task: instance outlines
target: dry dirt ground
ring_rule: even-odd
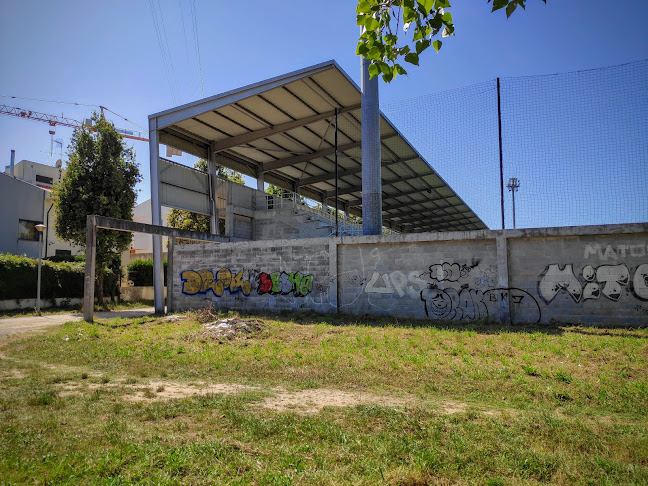
[[[71,321],[81,321],[83,317],[81,313],[64,313],[60,314],[53,314],[38,316],[23,316],[0,319],[0,337],[16,333],[23,332],[40,330],[59,325]],[[118,311],[96,312],[95,316],[99,318],[114,318],[118,317],[129,318],[135,318],[155,313],[153,307],[146,307],[148,308],[132,309]]]

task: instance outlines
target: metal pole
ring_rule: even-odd
[[[158,162],[159,154],[159,150],[157,126],[157,118],[149,118],[149,142],[150,164],[151,199],[152,217],[152,225],[161,225],[161,218],[159,172]],[[153,253],[153,274],[154,302],[155,312],[159,314],[164,314],[163,283],[162,250],[161,239],[159,235],[152,235]]]
[[[340,236],[339,235],[338,214],[338,206],[339,202],[338,195],[339,188],[338,179],[339,174],[338,155],[338,108],[335,108],[335,136],[334,140],[335,144],[335,212],[336,237]]]
[[[362,86],[361,105],[362,127],[362,201],[363,235],[380,235],[382,231],[381,162],[380,129],[379,93],[378,84],[378,76],[370,80],[369,69],[370,61],[362,57]]]
[[[515,192],[516,192],[515,188],[513,188],[512,193],[512,215],[513,225],[513,229],[516,229],[516,218],[515,199]]]
[[[38,259],[37,282],[37,315],[41,316],[41,268],[42,250],[43,232],[39,230],[39,252]]]
[[[502,132],[501,111],[501,102],[500,83],[500,79],[498,76],[497,81],[497,98],[498,120],[499,153],[500,186],[501,212],[501,218],[502,230],[505,229],[505,220],[504,197],[504,189],[503,166]]]

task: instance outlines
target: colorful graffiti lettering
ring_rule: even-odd
[[[237,274],[223,267],[214,274],[211,270],[200,270],[196,271],[190,270],[186,270],[180,273],[182,284],[182,293],[186,295],[205,294],[210,290],[216,297],[221,297],[227,289],[230,294],[235,294],[240,291],[246,296],[250,294],[252,285],[249,279],[244,279],[244,269],[241,269]]]
[[[610,265],[601,265],[596,268],[588,264],[584,267],[581,274],[584,284],[574,273],[573,264],[567,264],[562,267],[558,264],[550,264],[540,276],[538,284],[538,292],[541,298],[548,304],[552,302],[558,294],[564,291],[576,302],[598,299],[602,296],[615,302],[619,300],[624,288],[628,287],[634,293],[635,297],[641,300],[648,300],[648,264],[641,264],[634,270],[634,277],[630,280],[630,271],[626,264]]]
[[[312,291],[313,285],[313,275],[303,275],[298,272],[291,273],[281,272],[275,272],[270,274],[263,272],[257,276],[258,285],[257,290],[258,294],[262,295],[267,293],[273,295],[286,295],[292,293],[297,297],[302,297],[307,295]]]

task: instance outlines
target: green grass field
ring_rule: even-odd
[[[243,320],[260,320],[261,330],[232,339],[221,338],[201,325],[199,315],[189,314],[183,319],[146,318],[69,324],[43,333],[16,335],[0,341],[0,484],[307,484],[379,484],[402,485],[447,484],[648,484],[648,330],[569,328],[502,328],[483,323],[467,326],[422,324],[418,321],[297,314],[270,317],[242,316]]]

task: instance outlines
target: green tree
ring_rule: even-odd
[[[207,233],[210,233],[210,216],[174,208],[172,209],[167,218],[167,225],[174,228]],[[241,174],[233,170],[217,165],[216,166],[216,175],[218,178],[241,184],[245,184]],[[201,158],[194,166],[196,169],[206,173],[208,172],[208,162]],[[219,218],[218,220],[219,228],[219,232],[222,236],[225,232],[225,221]],[[180,239],[177,243],[181,244],[185,241]]]
[[[438,52],[443,44],[436,36],[446,37],[454,35],[455,28],[450,7],[450,0],[359,0],[356,9],[358,26],[363,27],[356,50],[357,54],[371,61],[369,69],[371,79],[380,74],[385,82],[390,82],[397,75],[408,74],[400,63],[401,59],[410,64],[419,66],[419,56],[431,46]],[[486,0],[493,4],[492,11],[505,9],[507,18],[519,7],[525,9],[527,0]]]
[[[132,220],[134,203],[136,198],[135,185],[141,178],[133,149],[126,146],[121,135],[116,131],[113,124],[95,112],[92,117],[93,127],[83,127],[74,131],[68,151],[68,160],[65,174],[60,183],[55,186],[54,191],[56,212],[55,231],[60,238],[81,246],[85,246],[87,216],[91,214],[129,220]],[[98,229],[96,254],[98,267],[103,270],[106,265],[111,265],[116,257],[128,247],[131,241],[131,233]],[[104,271],[97,271],[99,305],[103,305],[103,289]]]

